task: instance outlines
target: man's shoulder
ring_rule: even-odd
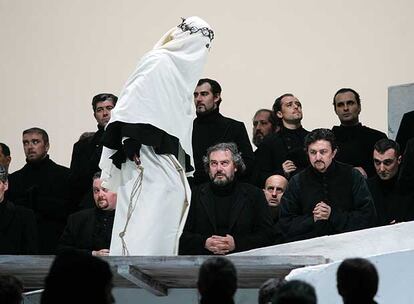
[[[385,133],[376,129],[371,128],[364,125],[363,124],[362,128],[367,135],[380,139],[382,138],[386,138],[387,137]]]
[[[70,215],[70,218],[73,220],[78,221],[76,220],[88,219],[94,216],[95,214],[95,208],[89,208],[87,209],[81,210],[74,213]]]
[[[220,112],[220,121],[221,119],[224,123],[237,127],[245,127],[244,123],[233,118],[227,117],[223,115]]]
[[[65,174],[69,174],[70,170],[68,167],[58,164],[52,160],[50,159],[49,158],[50,167],[54,170],[61,173]]]

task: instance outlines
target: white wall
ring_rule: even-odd
[[[219,80],[223,87],[222,113],[245,122],[250,134],[252,115],[256,109],[271,106],[275,97],[287,91],[293,92],[302,100],[304,108],[304,126],[309,129],[317,127],[329,127],[338,122],[331,105],[332,96],[339,87],[350,86],[359,91],[363,99],[361,121],[370,126],[386,132],[387,86],[412,82],[414,67],[414,42],[412,38],[414,2],[409,0],[381,1],[338,0],[290,1],[286,0],[260,1],[159,1],[39,0],[35,1],[13,0],[0,0],[0,69],[1,99],[0,140],[11,147],[13,159],[11,171],[18,169],[25,163],[21,143],[22,129],[38,125],[48,130],[51,140],[51,157],[59,163],[69,165],[72,146],[82,132],[96,129],[90,104],[92,96],[99,92],[111,92],[118,94],[140,57],[151,48],[166,30],[179,23],[179,16],[198,15],[206,19],[215,29],[216,37],[204,75]]]

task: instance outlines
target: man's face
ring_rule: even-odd
[[[298,123],[302,120],[303,116],[302,111],[302,107],[300,102],[296,97],[292,96],[285,96],[281,101],[281,110],[276,113],[277,116],[284,121],[288,123]]]
[[[270,206],[274,207],[279,205],[280,203],[281,198],[283,194],[286,189],[288,182],[286,178],[280,175],[274,175],[269,177],[266,181],[264,191],[265,196],[267,201],[269,205]]]
[[[254,117],[253,122],[253,143],[257,146],[259,146],[265,136],[272,132],[272,125],[270,121],[269,122],[270,117],[270,113],[268,112],[260,112]]]
[[[49,148],[49,144],[44,142],[44,140],[41,134],[39,133],[27,133],[23,135],[23,145],[26,158],[28,162],[34,162],[44,159],[47,154]]]
[[[196,108],[196,112],[199,113],[207,113],[212,111],[217,108],[217,103],[220,99],[220,95],[214,96],[211,90],[211,86],[208,82],[204,83],[199,86],[197,86],[194,92],[194,101]]]
[[[226,185],[234,180],[235,173],[237,169],[232,157],[232,153],[228,150],[224,151],[214,151],[210,153],[209,172],[210,179],[217,185]]]
[[[5,156],[2,149],[1,144],[0,146],[0,165],[1,165],[7,169],[8,169],[9,165],[11,161],[11,157],[9,156]]]
[[[318,171],[322,173],[326,172],[326,171],[331,164],[336,154],[337,150],[333,150],[329,141],[323,140],[319,140],[310,144],[308,148],[308,155],[311,165]]]
[[[105,127],[108,122],[109,122],[111,115],[110,116],[111,111],[114,107],[114,105],[112,101],[108,100],[100,102],[99,101],[96,105],[96,109],[94,113],[94,116],[99,126],[104,127]]]
[[[109,210],[114,210],[116,207],[117,194],[113,192],[111,192],[105,188],[102,187],[102,180],[98,178],[97,178],[93,180],[93,194],[95,202],[96,205],[98,209],[106,210],[111,211]]]
[[[356,125],[359,121],[359,116],[361,109],[356,100],[354,93],[350,92],[339,93],[335,98],[335,111],[342,125]]]
[[[8,188],[8,182],[4,182],[0,180],[0,203],[3,202],[5,190],[6,192]]]
[[[397,157],[394,149],[390,148],[384,152],[384,154],[379,153],[378,151],[374,150],[373,154],[374,164],[377,173],[381,180],[388,180],[392,178],[397,174],[399,166],[401,162],[401,156]]]

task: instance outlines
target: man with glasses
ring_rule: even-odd
[[[403,194],[398,183],[398,173],[402,158],[401,156],[399,144],[393,140],[387,139],[381,139],[375,143],[373,153],[373,162],[377,174],[368,180],[368,186],[373,197],[377,213],[377,226],[392,224],[401,221],[413,220],[414,216],[413,212],[414,208],[410,207],[414,204],[414,194]]]

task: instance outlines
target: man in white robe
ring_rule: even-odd
[[[116,106],[111,113],[111,119],[107,125],[103,141],[104,146],[100,164],[104,181],[103,186],[118,193],[118,200],[111,243],[110,255],[176,255],[178,251],[178,241],[185,223],[191,196],[185,173],[192,171],[192,148],[191,143],[192,125],[195,114],[192,94],[197,82],[201,75],[214,34],[209,25],[198,17],[189,17],[176,27],[168,31],[155,46],[140,61],[135,71],[126,83]]]

